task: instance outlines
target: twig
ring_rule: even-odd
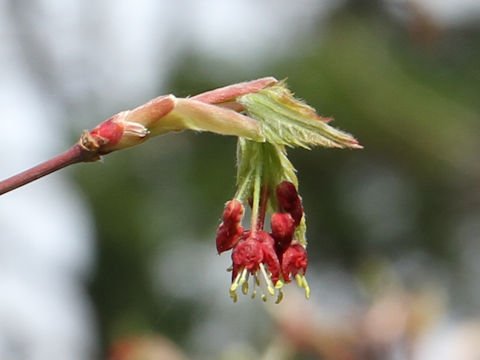
[[[91,158],[91,154],[83,149],[78,143],[61,154],[49,160],[27,170],[4,180],[0,182],[0,195],[15,189],[49,174],[65,167],[76,163],[86,161]]]
[[[173,95],[157,98],[165,103],[160,104],[154,100],[132,111],[121,112],[89,132],[85,131],[79,142],[66,151],[59,155],[32,168],[4,180],[0,182],[0,195],[20,187],[51,173],[70,165],[81,162],[98,160],[101,156],[111,151],[138,144],[142,142],[138,137],[146,139],[150,133],[149,129],[141,124],[128,122],[123,122],[122,118],[137,111],[142,121],[146,119],[156,121],[163,117],[173,109],[175,103]],[[234,101],[236,97],[250,93],[256,92],[278,81],[272,77],[266,77],[256,80],[230,85],[197,95],[189,99],[213,105],[217,104],[222,107],[229,108],[234,111],[242,111],[243,107]],[[127,144],[111,149],[112,139],[117,136],[125,136]],[[238,116],[231,119],[238,121],[240,114],[231,113]],[[195,109],[193,101],[191,108]],[[245,120],[252,120],[244,116]],[[132,137],[136,139],[132,144]],[[176,116],[173,121],[178,121]]]

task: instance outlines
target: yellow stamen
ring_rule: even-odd
[[[235,292],[239,285],[239,281],[240,279],[241,273],[238,273],[230,288],[230,293]]]
[[[247,295],[248,291],[248,281],[247,281],[243,283],[242,287],[242,291],[244,295]]]
[[[253,300],[255,297],[257,292],[256,287],[259,286],[259,280],[257,276],[256,271],[253,275],[253,279],[254,278],[252,282],[253,284],[253,288],[252,292],[251,297]]]
[[[276,284],[275,283],[275,288],[277,289],[281,289],[284,285],[283,281],[282,280],[278,280]]]
[[[243,285],[247,280],[247,275],[249,274],[247,270],[248,269],[243,269],[242,273],[240,274],[242,274],[239,282],[239,285]]]
[[[296,274],[295,278],[297,283],[298,287],[303,287],[302,276],[300,274]]]
[[[310,289],[306,279],[305,276],[301,276],[304,278],[302,280],[302,284],[305,290],[305,296],[308,300],[310,296]]]
[[[283,297],[283,293],[280,289],[278,295],[276,302],[274,303],[278,304],[282,301]]]
[[[238,298],[238,297],[235,291],[230,291],[230,297],[234,300],[232,301],[237,302]]]
[[[257,275],[257,273],[254,274],[255,283],[258,287],[259,286],[261,285],[260,280]]]
[[[267,296],[264,294],[262,294],[261,297],[264,302],[268,301],[267,300]]]
[[[261,263],[259,266],[261,270],[265,280],[267,289],[269,293],[273,296],[275,293],[273,283],[267,273],[264,265]]]

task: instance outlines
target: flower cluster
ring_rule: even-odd
[[[244,229],[241,223],[244,215],[244,207],[239,200],[234,199],[227,202],[223,215],[223,220],[217,231],[216,243],[218,253],[232,249],[232,284],[230,290],[231,297],[236,301],[238,297],[236,291],[239,287],[245,295],[249,290],[249,277],[253,278],[252,298],[256,296],[258,287],[262,286],[262,277],[265,288],[270,295],[277,295],[277,302],[281,301],[283,294],[281,290],[284,284],[290,282],[292,276],[296,279],[299,286],[303,287],[308,299],[310,291],[305,276],[308,263],[305,247],[295,240],[295,230],[300,224],[304,216],[302,203],[294,184],[288,181],[284,181],[277,185],[275,193],[278,206],[278,211],[272,214],[270,219],[271,229],[270,234],[263,229],[265,214],[265,207],[259,209],[259,213],[252,221],[252,228],[248,230]],[[267,299],[266,294],[262,292],[261,296],[263,300]],[[267,199],[261,199],[262,203],[266,204]],[[263,195],[268,196],[268,192],[264,190]]]
[[[298,182],[294,167],[287,156],[286,147],[301,147],[309,149],[314,146],[342,148],[362,148],[351,135],[332,127],[328,124],[331,119],[319,117],[314,109],[294,97],[286,87],[284,81],[267,86],[256,92],[236,97],[235,102],[241,106],[245,114],[256,121],[266,141],[260,142],[240,136],[238,140],[237,157],[237,191],[233,200],[227,202],[223,215],[223,220],[217,231],[217,249],[219,253],[232,249],[232,283],[230,289],[230,295],[236,302],[238,298],[237,293],[238,288],[246,295],[249,291],[249,278],[253,278],[251,294],[254,298],[261,287],[261,297],[265,301],[268,295],[277,296],[277,304],[283,298],[282,287],[294,278],[299,286],[304,289],[306,297],[310,297],[310,290],[305,277],[308,263],[306,249],[306,223],[301,199],[297,192]],[[250,226],[248,230],[243,227],[242,223],[247,203],[251,209]],[[270,222],[270,233],[264,229],[265,218]]]

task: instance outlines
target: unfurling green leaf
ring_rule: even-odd
[[[286,86],[285,81],[281,81],[258,92],[244,95],[236,99],[243,106],[248,116],[253,118],[259,122],[261,130],[268,142],[293,147],[301,147],[309,149],[314,146],[321,146],[335,148],[363,148],[352,135],[332,127],[328,123],[331,119],[323,118],[316,114],[315,110],[303,102],[295,98]]]

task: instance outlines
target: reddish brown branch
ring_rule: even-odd
[[[27,170],[4,180],[0,182],[0,195],[15,189],[51,173],[72,164],[89,160],[91,154],[83,149],[78,143],[66,151],[59,155],[49,160]]]

